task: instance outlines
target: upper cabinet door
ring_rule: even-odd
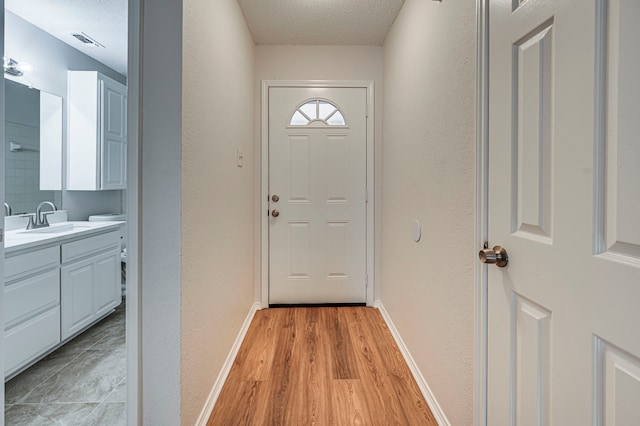
[[[101,189],[126,189],[126,183],[126,99],[124,86],[108,80],[101,80],[101,93],[103,101],[102,118],[103,131],[100,133],[102,150],[101,173]]]
[[[68,71],[68,92],[69,113],[68,130],[69,136],[67,174],[67,190],[111,190],[126,189],[126,86],[95,71]]]

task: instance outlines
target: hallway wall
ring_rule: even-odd
[[[451,423],[456,425],[473,424],[474,285],[473,270],[475,255],[474,216],[475,160],[475,81],[476,41],[475,2],[406,0],[384,44],[384,91],[382,183],[383,203],[382,212],[381,299],[440,405]],[[422,223],[422,240],[416,244],[411,237],[411,222],[417,219]]]
[[[248,312],[254,302],[254,169],[253,164],[254,44],[236,0],[183,0],[182,148],[182,371],[182,425],[193,425],[199,415]],[[236,167],[236,150],[239,146],[244,151],[245,163],[243,168]]]

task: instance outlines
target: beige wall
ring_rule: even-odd
[[[381,170],[380,158],[382,134],[382,100],[383,86],[382,63],[382,47],[376,46],[256,46],[255,104],[256,122],[256,156],[260,151],[261,80],[349,80],[374,81],[374,93],[375,121],[374,138],[376,169]],[[256,191],[260,192],[260,164],[256,164]],[[376,177],[375,190],[379,194],[380,181]],[[380,209],[380,197],[376,196],[376,212]],[[256,259],[259,265],[260,253],[256,252]],[[256,220],[257,227],[260,222],[259,211]],[[374,297],[378,299],[378,292]],[[256,295],[260,294],[257,288]],[[378,221],[375,227],[379,227]],[[377,239],[375,245],[379,244]]]
[[[254,169],[253,165],[254,61],[254,45],[237,2],[233,0],[185,0],[183,20],[182,167],[182,305],[182,425],[192,425],[201,411],[254,299]],[[245,167],[236,168],[236,150],[240,146],[245,154]]]
[[[455,425],[472,425],[473,396],[474,298],[473,266],[474,262],[475,113],[475,71],[476,49],[475,2],[463,1],[434,2],[421,0],[407,0],[384,44],[384,94],[382,180],[383,202],[382,212],[381,299],[448,419]],[[417,219],[422,223],[422,239],[418,244],[411,239],[411,222]]]

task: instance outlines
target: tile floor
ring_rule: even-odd
[[[114,313],[9,381],[5,385],[5,426],[40,425],[79,426],[106,425],[113,426],[126,425],[126,358],[125,335],[125,305],[123,302]]]

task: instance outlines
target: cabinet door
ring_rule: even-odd
[[[126,97],[123,86],[114,84],[106,80],[101,80],[102,108],[102,124],[103,128],[101,133],[102,139],[101,180],[101,189],[107,190],[116,189],[126,189]]]
[[[111,251],[61,267],[62,293],[61,299],[62,335],[63,340],[80,331],[121,303],[120,260],[120,253],[119,248]]]
[[[106,76],[94,71],[68,71],[68,100],[69,104],[68,117],[67,172],[67,190],[110,190],[126,188],[126,86]]]
[[[95,262],[95,271],[96,275],[95,282],[94,305],[96,318],[101,316],[120,304],[122,299],[121,296],[120,267],[121,263],[120,258],[120,251],[116,250],[97,258]]]
[[[94,294],[96,273],[95,272],[96,267],[95,260],[90,258],[61,268],[61,331],[63,340],[79,331],[91,323],[95,319],[94,302],[95,296]]]

